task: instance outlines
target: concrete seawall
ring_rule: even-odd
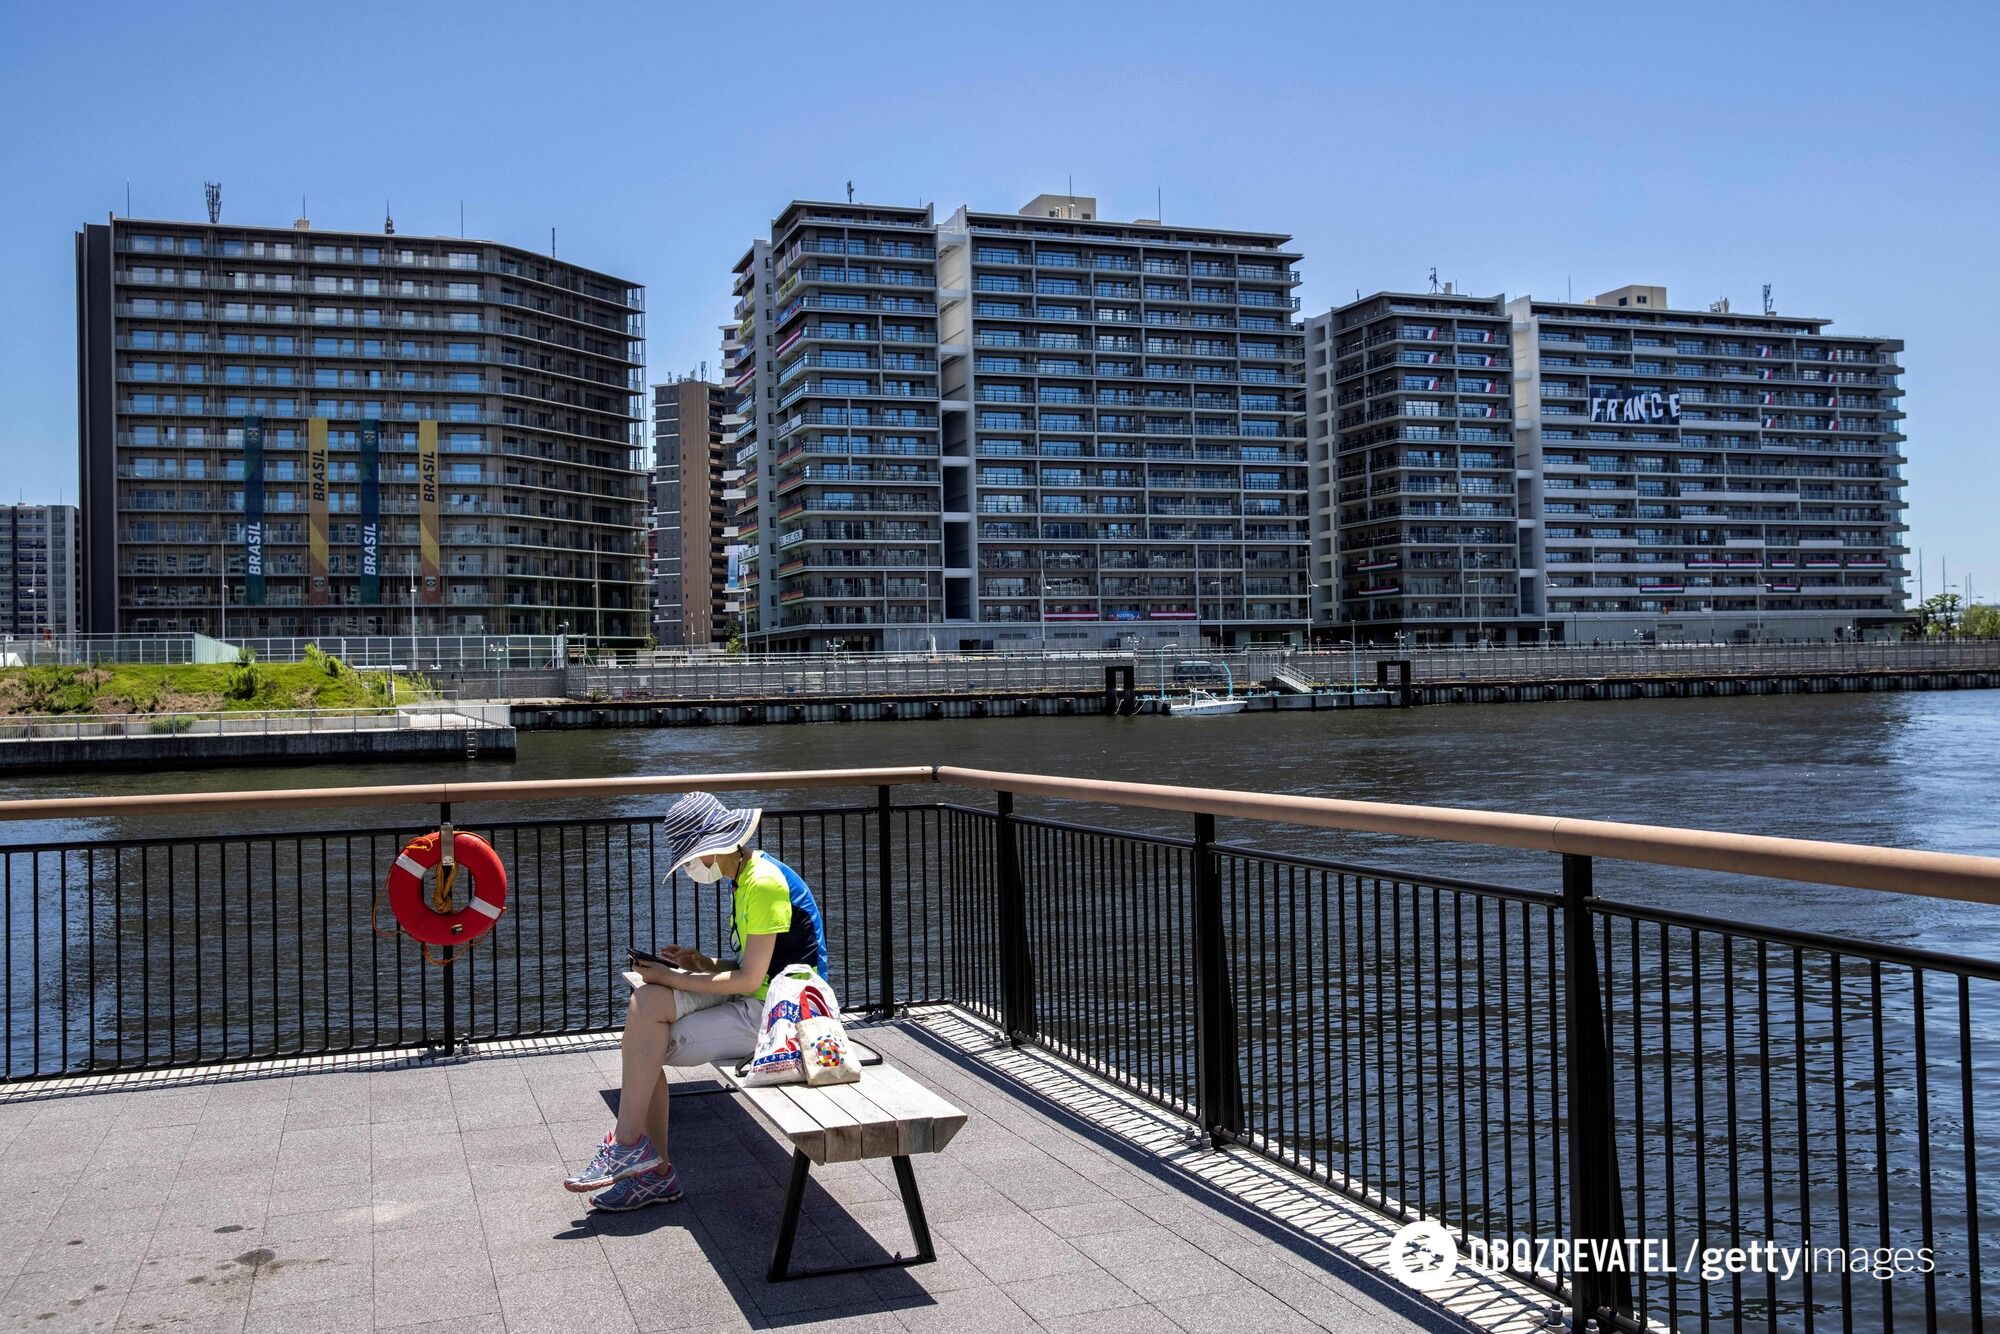
[[[426,726],[254,730],[161,729],[108,735],[40,735],[0,741],[0,774],[119,769],[230,767],[364,761],[514,760],[517,750],[516,729],[476,716],[452,715]]]
[[[524,731],[612,728],[925,720],[929,719],[1165,713],[1156,697],[1144,693],[1115,704],[1104,690],[1049,689],[999,693],[776,699],[711,698],[584,700],[567,699],[517,700],[512,705],[512,725]],[[1403,682],[1395,671],[1385,672],[1383,686],[1360,691],[1253,695],[1245,712],[1373,707],[1418,707],[1471,704],[1610,701],[1615,700],[2000,688],[2000,670],[1941,669],[1912,671],[1784,672],[1546,679]]]

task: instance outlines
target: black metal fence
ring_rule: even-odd
[[[1218,842],[1214,817],[1192,816],[1187,838],[1143,835],[1019,813],[1005,792],[993,807],[894,803],[886,786],[873,803],[766,812],[759,838],[813,885],[829,932],[831,982],[850,1011],[952,1001],[1181,1116],[1216,1142],[1242,1144],[1396,1219],[1439,1219],[1475,1258],[1507,1257],[1519,1276],[1618,1327],[1980,1329],[1991,1282],[1981,1245],[1997,1223],[1982,1177],[2000,1167],[2000,1140],[1979,1119],[2000,1089],[1999,964],[1847,939],[1741,925],[1596,898],[1588,858],[1564,857],[1560,892],[1421,877]],[[623,1020],[625,946],[676,941],[728,953],[727,890],[664,881],[656,816],[460,825],[492,840],[509,872],[508,912],[497,929],[451,968],[431,968],[374,913],[377,886],[416,827],[83,841],[0,847],[8,1080],[610,1030]],[[1582,1257],[1550,1242],[1603,1242]]]

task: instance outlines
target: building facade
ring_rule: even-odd
[[[0,504],[0,635],[9,638],[65,638],[76,632],[78,625],[80,513],[73,505]]]
[[[502,244],[452,238],[117,219],[78,233],[79,379],[86,624],[92,632],[202,632],[227,638],[340,634],[574,634],[635,643],[647,633],[648,572],[644,567],[648,472],[642,467],[643,291],[634,283]]]
[[[1900,340],[1835,334],[1823,318],[1671,309],[1662,287],[1630,285],[1581,302],[1379,293],[1311,321],[1312,444],[1320,461],[1316,555],[1330,582],[1319,616],[1328,633],[1406,642],[1823,639],[1892,634],[1903,619],[1905,565]],[[1493,384],[1510,386],[1508,405],[1496,411]]]
[[[723,644],[729,636],[734,600],[727,586],[729,567],[725,527],[722,387],[690,377],[654,386],[654,446],[655,452],[652,632],[660,646],[696,648]]]
[[[1308,524],[1302,333],[1295,318],[1298,257],[1284,235],[1105,221],[1087,196],[1042,196],[1015,214],[959,210],[940,223],[928,209],[794,202],[736,267],[739,323],[724,333],[735,400],[727,421],[746,496],[735,517],[754,553],[753,642],[773,649],[1159,647],[1302,641],[1309,627]]]

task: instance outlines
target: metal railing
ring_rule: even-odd
[[[1238,683],[1263,683],[1283,674],[1327,688],[1368,687],[1377,679],[1377,662],[1410,661],[1412,684],[1857,673],[2000,670],[2000,640],[1957,640],[1919,643],[1818,643],[1644,647],[1551,646],[1546,648],[1401,650],[1381,647],[1223,650],[1194,647],[1020,654],[728,655],[635,654],[569,671],[568,694],[580,699],[732,699],[917,695],[969,691],[1098,690],[1106,665],[1131,665],[1142,693],[1184,684],[1205,665],[1219,681],[1226,674]]]
[[[232,661],[240,648],[250,648],[262,662],[284,663],[304,661],[310,645],[357,668],[397,667],[407,670],[492,670],[560,667],[566,656],[563,636],[537,635],[483,636],[398,635],[325,635],[284,638],[232,638],[225,641],[198,635],[127,636],[123,635],[78,635],[0,639],[0,665],[167,664]]]
[[[1731,1328],[1979,1328],[1987,1285],[1980,1237],[1997,1225],[1981,1179],[2000,1164],[2000,1139],[1980,1112],[2000,1093],[1999,962],[1602,898],[1593,888],[1598,859],[2000,905],[2000,859],[1463,810],[934,767],[0,802],[0,821],[111,820],[262,813],[268,821],[324,823],[328,811],[403,811],[402,824],[214,834],[108,829],[114,835],[3,847],[7,1079],[614,1028],[626,943],[674,939],[722,952],[726,890],[663,881],[657,821],[665,796],[692,788],[781,794],[873,789],[873,802],[772,808],[761,838],[813,884],[828,929],[832,982],[853,1010],[951,1001],[1188,1119],[1216,1143],[1270,1157],[1398,1220],[1439,1219],[1467,1247],[1477,1237],[1657,1244],[1672,1262],[1655,1273],[1574,1257],[1520,1274],[1587,1316],[1631,1331],[1697,1321]],[[442,970],[426,969],[407,940],[370,932],[375,892],[403,839],[459,810],[461,826],[487,835],[510,870],[509,914],[469,957]],[[1392,835],[1526,850],[1556,858],[1560,888],[1500,885],[1354,865],[1219,838],[1218,821]],[[1788,1273],[1707,1264],[1709,1249],[1812,1244],[1865,1264],[1922,1252],[1929,1271]],[[1024,799],[1161,815],[1124,831],[1016,807]],[[465,822],[464,807],[537,802],[539,819]],[[991,805],[894,797],[936,783],[995,795]]]

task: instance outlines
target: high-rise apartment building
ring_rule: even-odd
[[[648,473],[641,465],[643,290],[634,283],[512,247],[469,239],[117,219],[77,234],[80,421],[86,620],[93,632],[202,632],[239,637],[387,633],[457,634],[570,633],[631,642],[645,636],[648,575],[643,562]]]
[[[0,504],[0,638],[64,638],[74,633],[78,627],[79,567],[79,513],[77,507],[65,505]]]
[[[1519,546],[1510,323],[1502,299],[1383,293],[1308,321],[1309,437],[1315,466],[1315,564],[1323,585],[1318,616],[1370,636],[1419,624],[1476,634],[1485,624],[1510,625],[1519,614]]]
[[[767,648],[1015,648],[1299,642],[1309,626],[1302,327],[1294,319],[1297,256],[1283,235],[1103,220],[1087,196],[1042,196],[1015,214],[959,210],[940,223],[929,209],[794,202],[735,268],[739,324],[726,330],[733,462],[747,470],[738,521],[754,549],[754,642]]]
[[[1378,293],[1310,321],[1311,437],[1321,473],[1315,551],[1333,585],[1320,617],[1334,633],[1421,642],[1823,638],[1889,633],[1903,620],[1904,540],[1899,340],[1830,333],[1823,318],[1670,309],[1663,287],[1633,285],[1579,302]],[[1511,402],[1495,412],[1492,385],[1511,380]]]
[[[652,617],[654,637],[662,647],[698,647],[723,644],[729,635],[733,601],[727,589],[728,557],[723,531],[725,522],[725,473],[723,453],[723,392],[721,387],[691,376],[654,386],[655,485],[654,575]]]

